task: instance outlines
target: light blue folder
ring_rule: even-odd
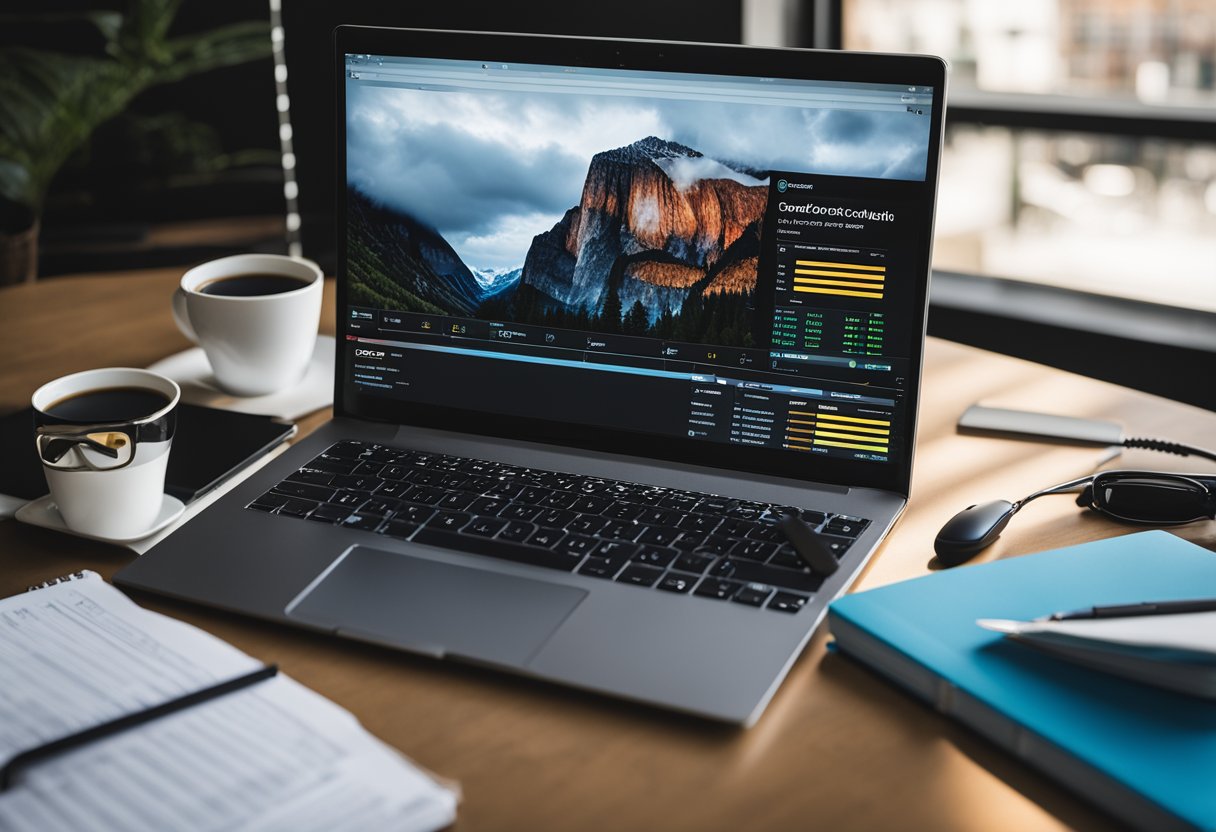
[[[1144,829],[1216,829],[1216,704],[1076,666],[976,626],[976,618],[1030,619],[1059,611],[1139,601],[1216,597],[1216,554],[1162,531],[1149,531],[1057,550],[952,570],[848,596],[830,605],[828,622],[840,651],[867,664],[1128,823]]]

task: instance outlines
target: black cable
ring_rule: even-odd
[[[1184,456],[1197,456],[1216,461],[1216,452],[1180,443],[1148,438],[1128,438],[1121,443],[1123,447],[1138,449],[1144,449]]]

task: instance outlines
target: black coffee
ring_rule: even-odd
[[[69,421],[83,423],[98,423],[121,422],[148,416],[167,406],[170,399],[159,392],[145,388],[121,387],[83,391],[55,402],[43,410],[49,415]]]
[[[247,297],[279,294],[303,288],[310,282],[295,277],[269,273],[247,273],[213,279],[198,287],[197,291],[203,294],[221,296],[240,296]]]

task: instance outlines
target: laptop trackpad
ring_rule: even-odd
[[[341,556],[333,565],[289,604],[285,614],[294,619],[354,638],[437,656],[452,654],[488,662],[522,667],[588,593],[572,587],[356,545]]]

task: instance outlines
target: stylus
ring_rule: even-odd
[[[813,572],[825,576],[833,574],[839,567],[839,563],[829,549],[819,540],[816,532],[798,517],[787,514],[778,524],[797,553]]]

